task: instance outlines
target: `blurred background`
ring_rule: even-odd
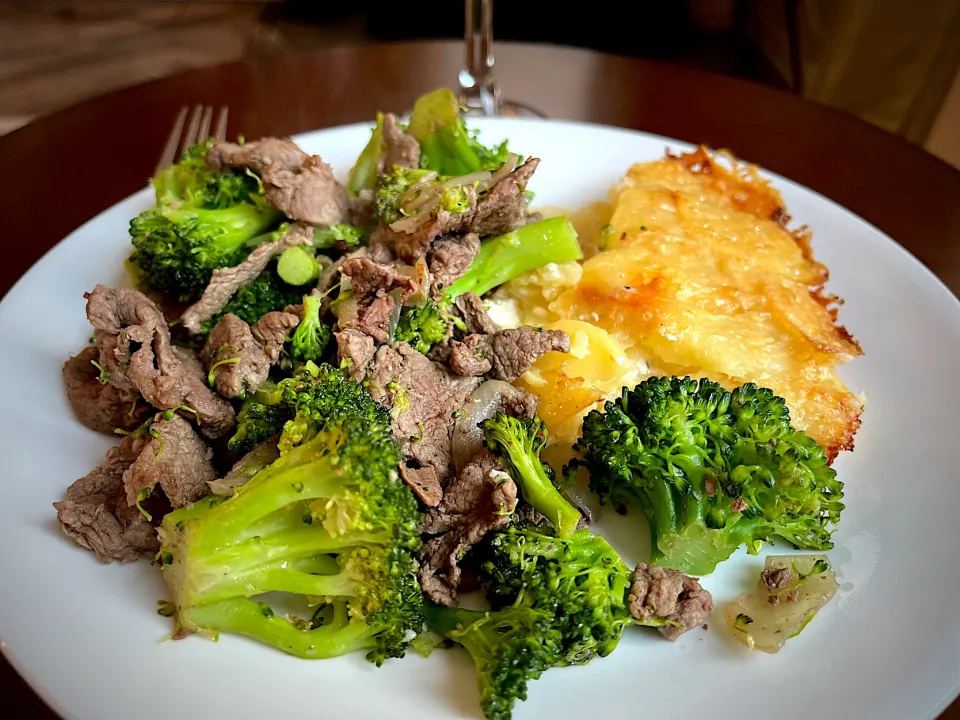
[[[496,0],[494,16],[496,40],[563,44],[692,66],[769,85],[848,112],[919,145],[960,169],[960,2],[956,0],[696,0],[607,0],[599,4],[533,0]],[[463,0],[418,0],[409,4],[389,0],[0,0],[0,135],[37,117],[105,92],[184,71],[263,54],[310,49],[332,44],[463,37]],[[457,68],[450,68],[450,85],[455,85]]]

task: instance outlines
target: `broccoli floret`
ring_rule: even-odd
[[[622,513],[629,504],[641,507],[650,524],[653,562],[695,575],[707,575],[744,543],[754,555],[764,542],[779,536],[800,549],[832,549],[831,535],[842,510],[843,485],[828,464],[824,450],[809,436],[792,428],[786,403],[771,391],[749,383],[729,392],[712,380],[656,376],[623,393],[615,402],[607,402],[603,413],[594,410],[584,419],[582,435],[575,447],[584,457],[570,464],[568,473],[583,465],[589,472],[591,489]]]
[[[639,623],[630,613],[628,598],[632,582],[632,572],[606,540],[588,530],[578,531],[565,540],[550,536],[536,530],[514,528],[496,534],[483,548],[479,574],[488,598],[495,609],[511,606],[520,600],[540,610],[546,610],[554,617],[553,626],[561,632],[562,641],[561,665],[585,664],[594,658],[608,656],[617,646],[626,627],[637,624],[660,624],[664,622]]]
[[[551,667],[584,664],[598,657],[606,657],[616,648],[626,627],[639,624],[658,625],[664,621],[640,623],[631,616],[628,601],[632,580],[631,570],[603,538],[585,529],[564,540],[532,530],[511,529],[497,534],[480,548],[479,568],[481,582],[494,610],[487,612],[427,605],[426,614],[429,628],[468,649],[476,664],[483,712],[489,720],[509,719],[515,699],[526,700],[526,685]]]
[[[160,172],[153,180],[157,205],[131,220],[130,233],[134,249],[128,261],[128,266],[138,283],[167,294],[180,302],[187,303],[197,300],[209,281],[214,269],[236,265],[244,259],[253,246],[264,240],[266,234],[280,223],[282,215],[265,201],[259,179],[253,174],[214,171],[203,160],[212,140],[187,149],[180,162]]]
[[[429,300],[421,304],[403,308],[401,312],[395,334],[395,341],[409,343],[413,348],[425,355],[434,344],[442,342],[448,336],[448,326],[454,320],[446,309],[446,303],[437,303]]]
[[[409,641],[423,630],[422,596],[416,576],[420,513],[414,496],[398,475],[400,452],[391,432],[388,414],[361,389],[332,367],[309,364],[294,379],[298,387],[281,388],[281,393],[297,392],[295,418],[286,424],[279,442],[280,458],[260,470],[229,499],[211,496],[167,515],[160,526],[162,571],[172,594],[177,637],[194,632],[215,636],[221,632],[241,633],[301,658],[328,658],[363,649],[378,666],[389,657],[402,657]],[[304,597],[316,610],[310,619],[288,619],[254,598],[267,592],[284,592]]]
[[[479,252],[464,275],[449,286],[445,292],[446,297],[453,298],[466,292],[473,292],[480,296],[500,285],[524,273],[552,263],[557,264],[578,260],[582,258],[576,230],[566,217],[560,216],[529,224],[509,233],[484,240]]]
[[[415,194],[433,187],[438,187],[442,179],[435,172],[427,170],[406,168],[395,166],[376,177],[376,191],[374,197],[374,208],[376,215],[389,224],[395,222],[405,216],[403,209],[405,203],[414,199]]]
[[[501,409],[496,416],[481,423],[487,447],[504,460],[524,500],[545,516],[552,524],[561,538],[568,538],[574,533],[581,517],[580,513],[566,500],[554,484],[539,456],[546,443],[547,433],[546,425],[540,418],[520,419],[509,416]]]
[[[461,608],[436,606],[428,603],[426,607],[427,623],[431,630],[463,646],[470,654],[476,665],[482,710],[487,720],[510,720],[515,700],[526,700],[528,682],[537,679],[546,670],[558,663],[561,656],[562,636],[554,626],[555,619],[548,609],[537,609],[523,603],[494,612],[484,612]]]
[[[469,132],[461,112],[461,107],[451,89],[442,88],[422,96],[416,101],[407,130],[420,144],[421,150],[420,167],[445,176],[459,176],[484,170],[494,171],[503,164],[510,153],[506,142],[493,149],[483,146],[474,133]]]
[[[339,223],[332,226],[323,228],[315,228],[313,234],[313,242],[312,246],[314,250],[336,249],[340,251],[346,251],[354,249],[365,243],[366,239],[364,231],[356,226],[344,223]]]
[[[302,300],[303,318],[293,333],[289,345],[289,355],[296,362],[304,362],[311,361],[319,363],[332,337],[332,329],[320,319],[320,311],[322,304],[322,298],[315,295],[305,295]]]
[[[370,396],[360,384],[347,379],[339,372],[329,373],[323,365],[324,373],[315,373],[316,364],[308,361],[290,376],[278,382],[268,381],[259,390],[243,401],[237,417],[237,429],[228,442],[229,449],[235,452],[246,453],[259,443],[284,431],[287,422],[293,420],[300,410],[302,403],[309,401],[316,412],[330,414],[343,412],[346,408],[359,415],[370,411]],[[321,402],[326,403],[323,408],[318,407]]]
[[[274,264],[265,269],[256,279],[238,289],[227,304],[217,314],[201,325],[201,334],[207,335],[227,313],[233,314],[250,324],[254,324],[268,312],[284,310],[287,306],[298,304],[302,298],[302,288],[289,285],[281,279]]]

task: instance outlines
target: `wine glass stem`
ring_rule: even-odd
[[[493,52],[493,0],[465,0],[465,18],[466,66],[460,73],[459,77],[462,99],[471,111],[479,111],[486,115],[499,115],[501,99],[500,92],[493,78],[494,57]]]

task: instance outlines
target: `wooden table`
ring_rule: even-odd
[[[0,139],[4,171],[0,176],[0,224],[8,249],[0,268],[0,291],[4,292],[48,249],[80,224],[145,185],[180,104],[228,104],[231,128],[251,138],[269,134],[289,134],[373,118],[376,110],[406,111],[421,92],[454,83],[463,58],[460,42],[419,42],[403,44],[353,46],[232,64],[165,79],[94,99],[37,121]],[[855,212],[907,247],[955,291],[960,293],[960,173],[924,151],[855,118],[758,85],[678,67],[572,49],[504,43],[497,46],[497,72],[506,97],[522,101],[554,117],[623,126],[734,151],[739,156],[808,186]],[[5,717],[52,720],[56,717],[1,658],[0,687]],[[960,703],[956,703],[941,717],[960,720]]]

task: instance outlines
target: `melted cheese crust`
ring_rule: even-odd
[[[812,257],[807,229],[790,231],[781,195],[748,166],[741,166],[728,155],[712,156],[702,147],[694,153],[633,166],[612,193],[611,204],[590,209],[588,225],[596,227],[598,213],[609,213],[609,221],[600,238],[584,238],[584,248],[597,248],[578,268],[554,268],[518,279],[503,289],[495,302],[508,302],[520,322],[567,330],[577,351],[570,358],[554,352],[541,358],[517,384],[532,392],[542,393],[541,414],[551,431],[567,444],[575,441],[583,414],[652,373],[709,377],[729,388],[748,382],[768,387],[786,400],[794,423],[823,445],[831,457],[852,447],[863,404],[836,375],[836,367],[862,354],[859,345],[836,321],[837,298],[822,293],[829,271]]]

